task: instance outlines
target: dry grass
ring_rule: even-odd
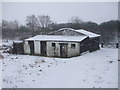
[[[0,53],[0,59],[3,59],[4,58]]]

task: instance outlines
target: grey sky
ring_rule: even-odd
[[[46,3],[40,2],[36,3],[38,2],[32,3],[28,2],[24,3],[26,2],[4,2],[2,7],[3,13],[3,19],[6,20],[10,21],[12,20],[16,20],[21,24],[25,24],[25,22],[26,16],[34,14],[37,16],[38,15],[47,15],[51,16],[52,20],[58,22],[58,23],[62,23],[66,22],[73,16],[78,16],[84,21],[92,21],[98,23],[104,22],[105,21],[114,20],[118,19],[118,3],[116,2],[84,2],[78,2],[72,3],[74,2],[68,2],[64,3],[60,2],[53,3],[53,2]]]
[[[0,1],[0,22],[1,22],[2,18],[2,3]],[[0,24],[1,24],[1,23],[0,23]]]

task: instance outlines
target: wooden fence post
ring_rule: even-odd
[[[119,43],[117,43],[116,46],[116,48],[119,48]]]
[[[101,43],[101,47],[103,47],[103,43]]]

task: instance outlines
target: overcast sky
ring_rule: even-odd
[[[16,20],[21,24],[25,24],[26,16],[34,14],[37,16],[38,15],[49,15],[52,19],[52,20],[57,22],[58,23],[64,23],[68,21],[72,16],[78,16],[84,21],[90,21],[95,22],[99,24],[99,23],[111,20],[117,20],[118,18],[118,3],[116,2],[95,2],[78,2],[72,3],[74,2],[68,2],[64,3],[60,2],[53,3],[53,2],[48,3],[38,2],[39,3],[28,2],[24,3],[26,2],[6,2],[2,3],[2,18],[5,20],[11,21]]]

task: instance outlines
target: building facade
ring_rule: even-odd
[[[81,52],[80,45],[81,47],[80,43],[81,45],[81,41],[86,40],[87,40],[88,37],[86,36],[76,36],[78,37],[72,36],[61,36],[45,35],[37,35],[37,36],[24,40],[24,52],[25,54],[38,55],[44,56],[57,57],[66,57],[79,56]]]
[[[49,33],[47,34],[50,35],[56,35],[71,36],[88,36],[88,39],[86,40],[81,41],[81,47],[80,45],[81,49],[81,53],[88,50],[91,52],[97,50],[101,49],[100,48],[99,45],[99,41],[100,35],[94,33],[81,29],[77,30],[70,28],[64,28],[60,29],[56,31]],[[82,43],[83,41],[83,45]]]

